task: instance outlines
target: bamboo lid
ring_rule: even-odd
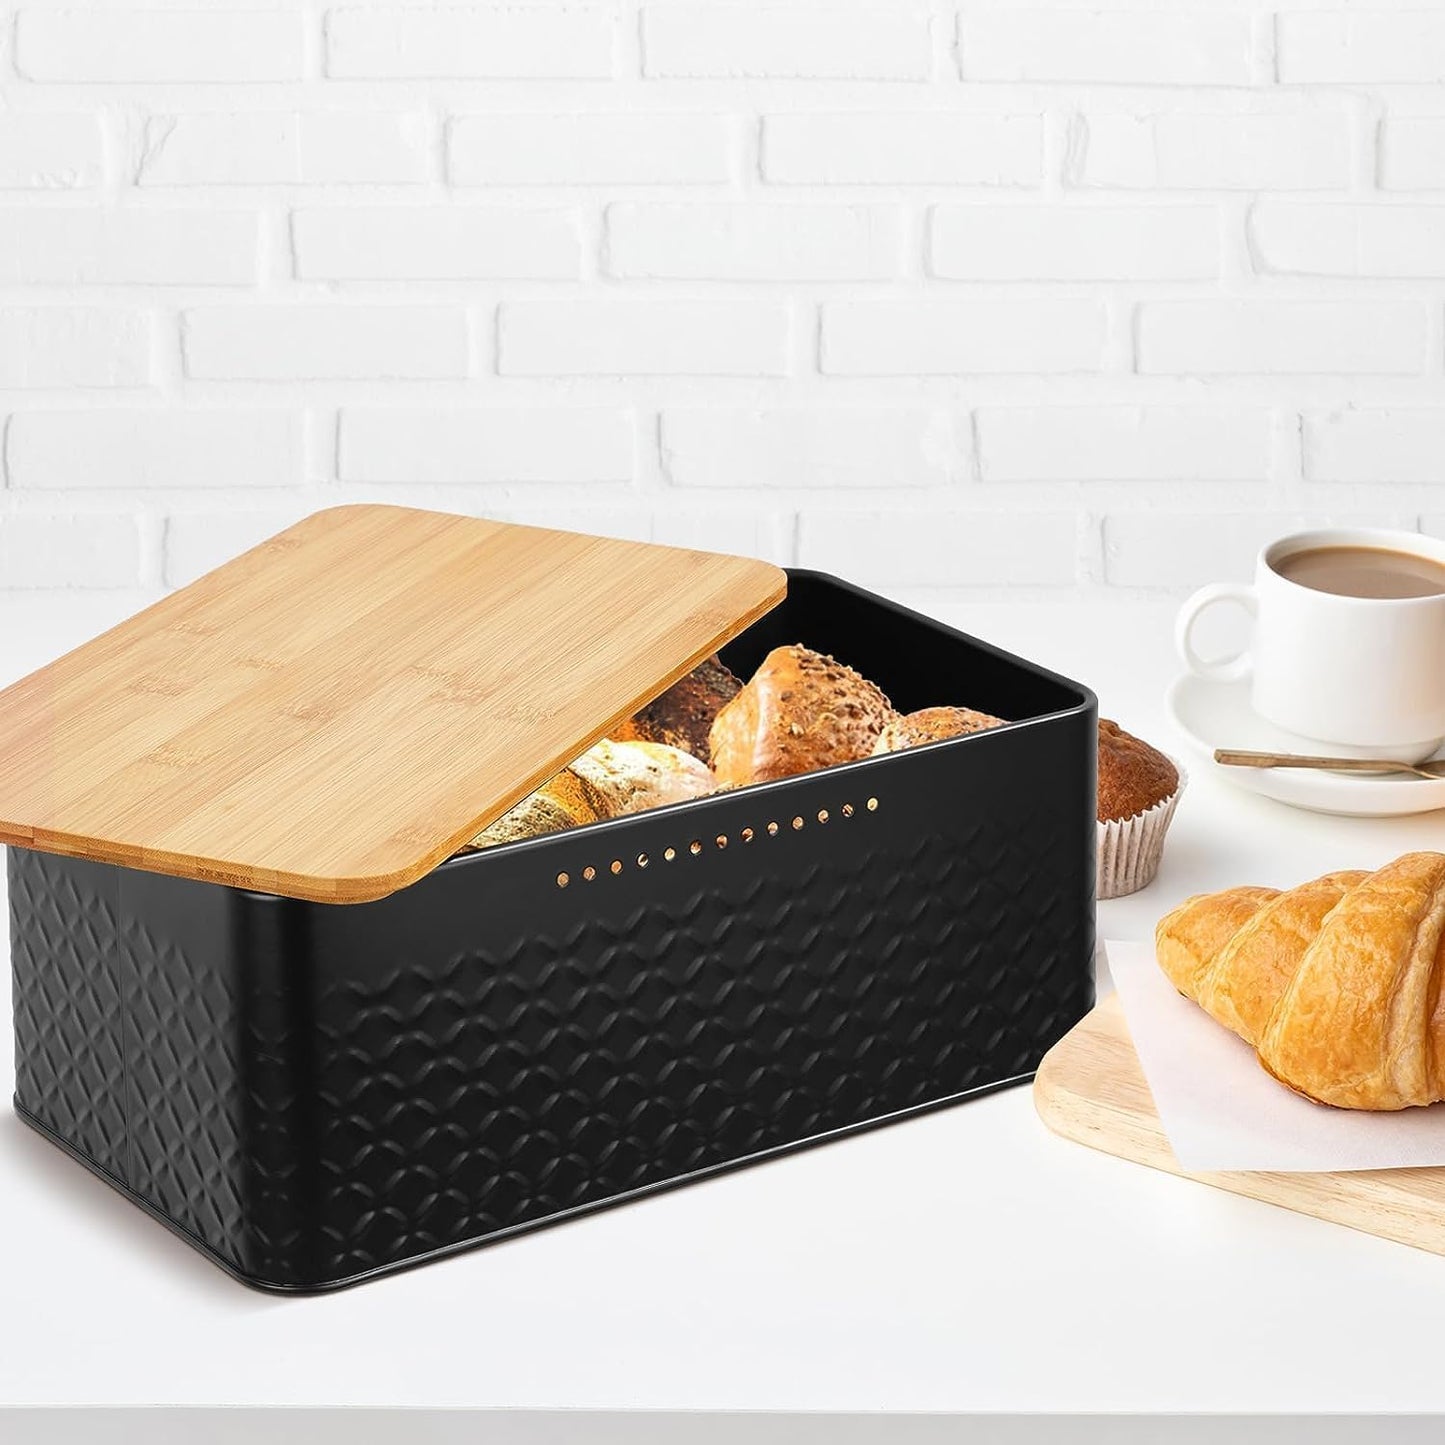
[[[319,512],[0,693],[0,842],[319,901],[366,902],[412,883],[783,597],[785,573],[755,560],[368,504]]]

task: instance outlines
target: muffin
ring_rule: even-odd
[[[1186,781],[1183,772],[1169,757],[1103,717],[1098,723],[1098,898],[1105,899],[1124,896],[1145,887],[1157,873],[1167,831]]]
[[[999,726],[1005,720],[972,709],[953,706],[937,706],[924,708],[895,718],[885,724],[872,749],[874,755],[889,753]]]

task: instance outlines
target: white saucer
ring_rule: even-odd
[[[1382,776],[1340,774],[1310,769],[1271,769],[1225,766],[1213,763],[1213,751],[1220,747],[1250,750],[1319,754],[1327,751],[1325,745],[1290,734],[1259,717],[1251,708],[1248,681],[1218,682],[1187,675],[1176,680],[1167,693],[1167,709],[1191,751],[1211,774],[1245,790],[1309,811],[1355,816],[1399,816],[1445,808],[1445,779],[1425,779],[1402,773]]]

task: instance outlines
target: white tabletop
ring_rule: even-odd
[[[1036,1119],[1028,1089],[1017,1089],[334,1295],[292,1300],[245,1290],[6,1113],[0,1116],[0,1406],[422,1406],[521,1411],[491,1418],[489,1439],[729,1439],[726,1410],[854,1417],[818,1439],[937,1439],[919,1419],[904,1433],[877,1413],[1434,1411],[1445,1408],[1445,1372],[1439,1365],[1445,1260],[1180,1180],[1057,1140]],[[1286,884],[1334,866],[1369,866],[1445,839],[1445,813],[1389,822],[1316,817],[1237,793],[1197,771],[1176,819],[1159,880],[1141,895],[1100,906],[1101,935],[1146,938],[1160,913],[1186,893],[1241,882]],[[1105,713],[1167,748],[1175,746],[1161,703],[1170,674],[1169,604],[934,606],[939,615],[1094,685]],[[14,677],[130,610],[138,600],[111,594],[0,606],[0,672]],[[570,1416],[561,1434],[537,1411],[695,1411],[685,1432],[660,1416],[649,1429],[608,1414]],[[0,1026],[0,1091],[11,1093],[8,1009]],[[347,1439],[373,1439],[351,1414]],[[60,1439],[31,1417],[32,1439]]]

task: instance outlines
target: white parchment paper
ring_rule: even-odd
[[[1176,992],[1155,961],[1152,944],[1113,941],[1105,944],[1109,969],[1121,998],[1129,1028],[1165,1132],[1181,1167],[1193,1172],[1241,1170],[1298,1171],[1341,1171],[1445,1165],[1445,1104],[1384,1114],[1341,1110],[1310,1103],[1278,1083],[1260,1067],[1253,1049]]]

